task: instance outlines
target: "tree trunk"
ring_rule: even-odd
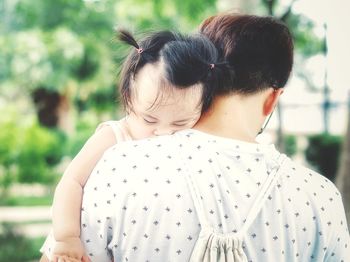
[[[336,184],[342,195],[345,209],[348,223],[349,226],[350,224],[350,97],[349,95],[348,117],[348,121],[347,130],[343,145],[343,148],[340,160],[340,166],[339,171],[337,175],[336,182]]]
[[[44,87],[38,87],[32,94],[32,98],[37,111],[39,123],[43,126],[50,128],[58,128],[65,132],[65,133],[70,134],[74,131],[74,125],[72,107],[68,92],[65,94],[61,94],[57,91],[48,89]]]
[[[277,110],[278,127],[277,128],[277,137],[276,146],[280,152],[286,153],[285,152],[285,146],[283,133],[282,120],[283,119],[282,106],[280,102],[278,102],[276,110]]]
[[[62,130],[67,134],[73,134],[75,130],[74,112],[72,103],[68,94],[66,94],[60,96],[60,102],[58,106],[57,111],[58,120],[57,127]]]
[[[327,67],[325,69],[324,78],[323,97],[324,97],[323,108],[323,115],[324,129],[324,133],[328,134],[329,132],[329,120],[330,100],[330,94],[329,96],[330,91],[327,80],[328,76]],[[328,51],[327,42],[327,25],[325,22],[324,27],[324,31],[325,33],[323,41],[323,49],[322,51],[325,58],[327,58]]]

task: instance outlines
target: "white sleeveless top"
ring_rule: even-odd
[[[104,122],[100,124],[99,125],[96,129],[96,131],[100,130],[103,127],[108,126],[112,129],[115,136],[117,142],[129,141],[132,140],[131,134],[129,132],[125,125],[125,118],[122,119],[117,121],[114,121],[112,120]]]

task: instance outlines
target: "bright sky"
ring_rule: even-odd
[[[317,0],[298,0],[295,4],[294,11],[302,13],[313,20],[319,28],[323,35],[323,23],[326,22],[328,27],[327,34],[329,53],[327,60],[329,85],[334,89],[350,90],[350,86],[347,78],[349,73],[350,49],[350,28],[349,30],[350,22],[350,1],[346,0],[326,0],[321,1]]]
[[[313,20],[316,26],[315,33],[320,36],[324,35],[323,25],[327,22],[327,33],[328,55],[326,59],[320,55],[309,59],[305,64],[308,72],[308,76],[317,86],[322,86],[324,82],[324,71],[327,66],[328,72],[328,83],[331,90],[331,100],[346,103],[347,99],[350,94],[350,84],[349,80],[350,72],[350,0],[297,0],[294,5],[293,12],[302,14]],[[286,108],[283,115],[284,116],[283,125],[284,130],[291,133],[317,133],[323,131],[323,123],[321,110],[315,106],[307,106],[303,107]],[[322,94],[307,92],[305,86],[305,82],[296,77],[292,77],[282,98],[282,104],[307,104],[311,105],[322,101]],[[343,105],[333,109],[332,108],[330,120],[330,132],[337,134],[344,134],[346,129],[347,117],[347,107]],[[274,116],[269,126],[272,130],[277,126],[277,122]],[[282,0],[283,4],[288,5],[291,0]]]

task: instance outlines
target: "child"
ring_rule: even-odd
[[[88,261],[83,245],[80,241],[80,213],[83,188],[91,172],[105,150],[116,143],[134,139],[141,139],[154,136],[171,134],[177,131],[190,128],[196,123],[202,112],[208,109],[211,99],[211,89],[218,81],[225,68],[225,63],[218,63],[218,54],[213,44],[202,36],[185,37],[168,31],[158,32],[147,37],[138,44],[128,32],[120,31],[120,39],[136,48],[130,54],[124,64],[121,74],[120,93],[128,116],[118,121],[112,121],[102,124],[84,146],[68,167],[56,189],[53,204],[53,234],[48,237],[41,250],[50,260],[57,261],[58,258],[62,258],[66,261]]]

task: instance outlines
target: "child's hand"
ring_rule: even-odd
[[[56,262],[90,262],[89,258],[86,255],[81,241],[80,238],[76,237],[71,237],[73,238],[69,238],[64,241],[56,241],[56,243],[53,252],[53,261]]]

